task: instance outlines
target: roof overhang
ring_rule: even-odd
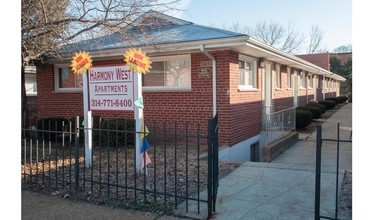
[[[144,52],[151,56],[172,54],[181,53],[187,53],[200,52],[200,47],[202,44],[207,51],[222,50],[230,49],[239,53],[259,58],[263,58],[266,60],[284,65],[308,72],[312,74],[320,75],[329,77],[339,81],[345,81],[345,78],[333,73],[307,61],[273,47],[246,35],[235,37],[204,40],[162,44],[147,46],[140,46],[143,52]],[[114,49],[89,51],[89,53],[93,59],[97,60],[112,59],[121,59],[128,48],[118,48]],[[59,59],[50,60],[50,63],[57,63],[70,62],[73,54],[62,54]]]

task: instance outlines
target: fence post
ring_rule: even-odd
[[[76,117],[75,128],[75,192],[78,193],[79,189],[79,116]]]
[[[218,115],[217,113],[213,120],[213,128],[212,126],[213,132],[212,130],[213,134],[213,212],[216,212],[216,203],[219,181],[218,177],[219,173],[219,168],[218,159],[219,161],[218,150],[219,146],[218,141]]]
[[[212,121],[210,118],[208,121],[208,141],[207,139],[208,147],[208,174],[207,189],[207,193],[208,199],[207,197],[208,203],[208,217],[209,219],[212,215],[212,202],[213,204],[212,195],[212,154]]]
[[[337,219],[338,213],[338,197],[339,175],[339,160],[340,140],[340,123],[338,123],[337,126],[337,156],[336,173],[336,188],[335,211],[335,219]]]
[[[321,165],[321,156],[322,136],[322,128],[320,125],[317,127],[317,131],[316,150],[316,171],[315,176],[316,174],[315,181],[315,201],[314,218],[315,220],[319,220],[320,218],[320,185]]]

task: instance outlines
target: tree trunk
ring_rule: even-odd
[[[21,115],[21,122],[22,128],[29,128],[29,112],[28,108],[26,95],[25,80],[25,67],[23,64],[21,67]]]

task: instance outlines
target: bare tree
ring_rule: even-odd
[[[177,4],[182,0],[99,0],[95,1],[87,0],[21,0],[21,55],[22,65],[21,69],[22,77],[22,111],[23,119],[28,119],[28,114],[26,100],[24,72],[24,66],[31,64],[36,64],[39,62],[43,62],[45,58],[53,56],[58,57],[58,51],[63,45],[68,46],[75,42],[111,34],[116,33],[120,36],[125,37],[129,27],[136,27],[140,31],[147,27],[136,26],[135,20],[146,11],[153,10],[162,12],[172,10],[176,10]],[[152,25],[155,23],[149,22],[148,25]]]
[[[321,47],[321,43],[324,37],[324,31],[321,30],[319,26],[317,26],[313,25],[309,33],[309,44],[307,52],[308,54],[312,54],[316,52]]]
[[[268,21],[259,21],[252,27],[245,25],[243,25],[237,22],[233,22],[230,26],[223,24],[222,28],[228,30],[241,33],[247,34],[267,44],[272,46],[283,50],[287,52],[292,53],[299,49],[303,43],[305,38],[303,34],[296,25],[296,22],[289,22],[287,28],[275,21]]]
[[[303,43],[305,39],[305,38],[302,32],[297,28],[296,23],[292,22],[289,21],[287,29],[286,37],[284,38],[281,49],[287,52],[291,53],[299,49]]]
[[[286,32],[286,30],[282,25],[277,22],[273,21],[260,21],[255,24],[254,28],[250,29],[250,30],[249,34],[252,35],[258,39],[272,46],[277,47],[281,44],[281,39],[285,36]]]
[[[351,53],[352,51],[352,45],[350,44],[346,44],[348,45],[343,45],[338,47],[333,50],[334,53]]]

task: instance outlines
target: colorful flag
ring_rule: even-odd
[[[135,100],[134,104],[141,109],[145,108],[144,107],[143,103],[143,99],[141,96],[139,99]]]
[[[143,140],[149,133],[149,131],[146,126],[145,127],[143,123],[142,128],[142,129],[139,135],[140,140]]]
[[[141,168],[144,168],[144,158],[145,160],[145,165],[148,165],[151,161],[149,156],[146,150],[145,152],[144,152],[140,154],[141,158]]]
[[[150,145],[145,137],[142,143],[142,146],[140,155],[141,159],[141,168],[144,168],[144,164],[148,165],[151,161],[149,156],[147,152],[147,151],[150,147]],[[145,163],[144,163],[144,159],[145,159]]]
[[[142,143],[142,147],[140,152],[143,153],[143,152],[148,150],[150,147],[150,145],[146,138],[145,138]]]
[[[145,127],[143,123],[142,129],[140,135],[140,140],[142,140],[142,145],[140,153],[141,161],[141,168],[144,168],[144,164],[147,165],[151,162],[150,158],[147,152],[147,151],[150,147],[149,141],[148,143],[146,136],[149,134],[149,131],[146,126]]]

